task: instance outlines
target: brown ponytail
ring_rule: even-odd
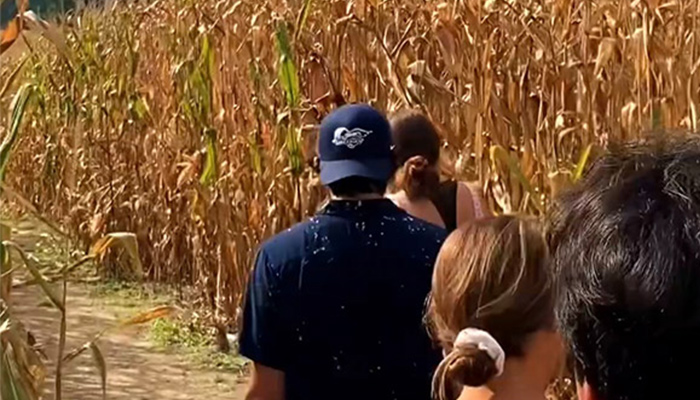
[[[440,177],[437,165],[440,153],[440,139],[435,127],[427,117],[418,111],[412,110],[405,110],[398,113],[391,118],[392,131],[395,148],[395,154],[397,162],[400,167],[394,182],[396,187],[405,191],[408,198],[413,199],[426,198],[436,191],[440,182]]]
[[[432,392],[435,400],[454,400],[458,399],[464,386],[478,387],[484,385],[498,374],[498,370],[494,360],[484,351],[479,349],[475,346],[471,346],[467,348],[455,349],[446,356],[438,366],[434,376]]]
[[[438,400],[453,400],[458,398],[464,386],[476,387],[485,385],[498,374],[496,362],[489,354],[474,346],[460,346],[456,348],[454,343],[460,332],[469,327],[487,331],[498,343],[507,358],[524,356],[525,346],[531,334],[541,330],[554,329],[552,278],[549,269],[547,245],[535,222],[512,216],[500,216],[467,224],[452,233],[444,244],[437,258],[428,313],[429,327],[432,334],[447,354],[435,373],[433,384],[433,399]]]
[[[409,158],[403,165],[402,170],[397,175],[396,182],[396,186],[405,191],[409,199],[427,198],[433,194],[438,187],[440,182],[439,174],[435,168],[428,161],[424,156],[419,155]]]

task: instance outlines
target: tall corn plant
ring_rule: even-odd
[[[97,342],[103,335],[116,329],[143,323],[166,316],[173,311],[173,307],[163,306],[146,312],[124,321],[113,328],[102,331],[84,345],[65,355],[65,350],[67,331],[67,305],[68,283],[71,274],[80,267],[96,260],[102,260],[110,249],[120,246],[130,258],[134,275],[140,276],[144,275],[135,234],[121,232],[109,234],[97,241],[86,256],[48,276],[41,271],[36,260],[18,245],[10,240],[9,227],[0,224],[0,400],[36,400],[41,399],[46,370],[37,352],[27,341],[27,333],[20,322],[11,316],[11,291],[13,275],[18,267],[12,268],[10,252],[14,252],[19,258],[23,267],[29,272],[30,279],[26,284],[37,285],[53,307],[60,312],[59,346],[56,356],[55,399],[62,399],[62,372],[65,365],[87,350],[91,351],[101,377],[102,395],[106,398],[107,369],[105,360]],[[23,118],[35,90],[34,85],[26,84],[18,90],[12,103],[10,126],[0,146],[0,189],[7,189],[3,181],[14,144],[18,141]],[[59,294],[51,283],[58,280],[62,289]],[[30,203],[23,199],[23,205]],[[7,193],[0,192],[1,197]],[[31,213],[36,210],[30,207]]]
[[[7,133],[0,144],[0,183],[4,182],[5,172],[10,159],[11,150],[19,138],[20,127],[28,104],[34,92],[35,88],[32,84],[24,84],[18,91],[12,102],[11,109],[11,114],[10,125]]]
[[[0,230],[0,397],[4,400],[31,400],[40,398],[40,391],[45,374],[44,366],[35,351],[26,341],[26,334],[19,323],[11,319],[9,305],[13,271],[11,266],[9,250],[7,245],[9,238],[9,228],[3,225]],[[0,196],[2,196],[2,189],[7,166],[14,146],[17,142],[20,134],[20,128],[29,102],[34,92],[34,85],[26,84],[19,89],[12,102],[10,125],[0,145]]]
[[[70,64],[59,54],[38,44],[17,79],[34,79],[41,91],[43,112],[34,114],[12,160],[9,184],[41,211],[62,222],[85,249],[107,231],[137,231],[146,275],[154,280],[197,287],[193,301],[233,327],[256,246],[261,241],[313,212],[323,196],[313,169],[315,127],[330,110],[345,102],[366,101],[389,112],[406,107],[421,108],[441,128],[445,176],[479,181],[490,206],[497,212],[547,213],[553,196],[578,178],[596,151],[612,140],[632,138],[651,127],[697,128],[699,42],[700,27],[691,11],[695,4],[597,1],[395,1],[308,0],[252,2],[224,0],[176,0],[164,2],[122,2],[108,13],[87,12],[64,27]],[[2,66],[10,75],[15,65]]]
[[[285,21],[279,21],[276,27],[276,43],[279,56],[278,65],[278,79],[283,89],[286,100],[286,109],[284,113],[287,117],[281,126],[284,133],[284,144],[289,162],[289,171],[294,183],[295,193],[295,200],[298,205],[298,218],[301,219],[303,215],[302,206],[300,177],[303,170],[303,156],[300,144],[300,137],[301,130],[299,125],[298,108],[300,104],[301,97],[298,73],[294,60],[294,55]]]

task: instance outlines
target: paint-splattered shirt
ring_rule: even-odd
[[[246,300],[240,343],[241,353],[255,362],[284,372],[287,400],[344,399],[429,400],[431,376],[440,359],[440,353],[429,339],[423,319],[435,258],[447,234],[443,229],[411,217],[387,199],[357,202],[333,201],[315,217],[276,236],[261,246],[251,279]]]

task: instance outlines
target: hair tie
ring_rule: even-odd
[[[503,349],[494,337],[486,331],[474,328],[467,328],[461,331],[460,331],[454,343],[454,349],[461,350],[475,345],[480,350],[486,352],[493,360],[496,366],[497,372],[496,376],[499,376],[503,373],[505,364],[505,353]]]

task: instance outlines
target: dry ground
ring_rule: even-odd
[[[243,381],[237,374],[202,370],[189,364],[182,355],[168,353],[156,348],[146,339],[145,328],[134,327],[104,337],[99,343],[108,367],[107,386],[107,398],[111,400],[233,400],[242,398]],[[102,329],[116,324],[119,319],[134,313],[134,309],[129,309],[92,297],[88,288],[81,285],[71,285],[66,306],[69,311],[67,323],[68,328],[67,351],[82,345]],[[54,309],[38,305],[42,298],[38,290],[30,287],[13,290],[13,307],[15,315],[21,319],[43,347],[49,358],[55,358],[58,343],[59,315]],[[64,400],[102,400],[99,374],[89,353],[84,353],[64,369]],[[53,382],[54,364],[48,361],[47,400],[54,399]]]

